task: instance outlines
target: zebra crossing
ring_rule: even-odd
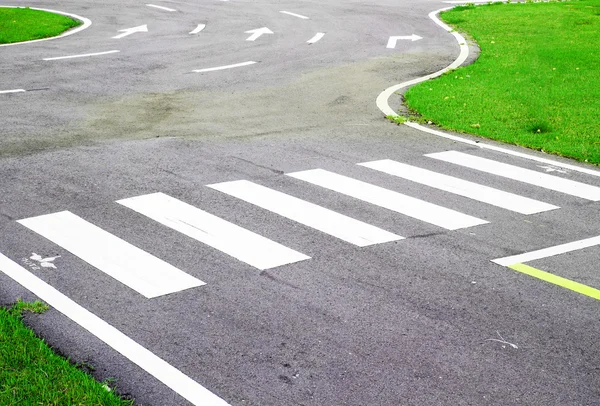
[[[20,224],[50,241],[97,269],[147,298],[153,298],[203,286],[204,282],[68,211],[63,211],[19,220]],[[265,270],[309,260],[310,256],[219,217],[191,204],[159,192],[117,200],[115,203],[259,270]],[[391,230],[386,230],[289,194],[246,180],[236,180],[204,186],[224,194],[227,199],[236,199],[253,205],[264,211],[286,219],[358,247],[366,247],[406,239]],[[301,180],[300,184],[308,188],[319,187],[328,193],[338,193],[368,205],[380,207],[406,218],[410,218],[448,230],[464,229],[490,223],[489,221],[354,178],[322,169],[312,169],[288,174],[283,178]],[[388,159],[356,164],[375,172],[403,179],[425,187],[460,196],[503,210],[528,215],[560,209],[555,205],[430,170]],[[456,151],[425,154],[425,157],[534,186],[592,201],[600,201],[600,187],[587,184]]]

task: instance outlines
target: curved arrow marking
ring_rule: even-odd
[[[317,33],[314,37],[307,41],[308,44],[313,44],[317,42],[323,38],[325,34],[326,33]]]
[[[398,40],[410,40],[413,42],[418,40],[423,39],[423,38],[417,35],[413,34],[410,36],[390,36],[387,44],[387,48],[395,48]]]
[[[196,28],[192,31],[188,33],[190,34],[196,34],[202,31],[206,26],[206,24],[198,24],[197,28]]]
[[[248,33],[252,34],[251,36],[246,39],[246,41],[254,41],[261,36],[265,34],[274,34],[271,30],[266,27],[262,27],[262,28],[250,30],[244,33]]]

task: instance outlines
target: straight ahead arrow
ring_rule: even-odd
[[[147,25],[142,25],[140,26],[121,30],[117,31],[123,33],[113,37],[111,38],[115,39],[119,39],[137,32],[148,32],[148,30]]]
[[[252,34],[251,36],[246,39],[246,41],[254,41],[258,38],[264,34],[274,34],[271,30],[266,27],[261,28],[247,31],[244,33],[248,33]]]
[[[422,39],[423,38],[417,35],[413,34],[410,36],[390,36],[387,44],[387,48],[395,48],[398,40],[410,40],[414,42],[415,41]]]

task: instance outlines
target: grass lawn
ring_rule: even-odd
[[[56,36],[69,29],[78,26],[81,22],[65,16],[47,12],[25,8],[0,8],[0,44],[19,42]]]
[[[53,352],[44,341],[36,337],[34,333],[23,324],[21,315],[23,311],[43,312],[48,308],[40,302],[32,303],[19,302],[10,309],[0,307],[0,406],[23,406],[36,405],[53,406],[78,405],[94,406],[99,405],[130,406],[133,402],[123,400],[105,388],[103,384],[96,382],[92,377]]]
[[[482,54],[475,63],[413,87],[405,95],[407,106],[427,120],[444,128],[486,137],[600,165],[600,0],[575,0],[566,2],[512,4],[495,3],[490,5],[457,7],[441,15],[443,20],[476,40]]]

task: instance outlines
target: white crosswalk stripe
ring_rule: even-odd
[[[203,285],[205,283],[140,249],[68,211],[55,213],[19,220],[19,223],[39,234],[110,276],[133,289],[148,298],[152,298]]]
[[[361,247],[399,240],[403,238],[387,231],[314,204],[246,180],[237,181],[208,185],[210,187],[265,209],[302,224]]]
[[[450,230],[454,230],[488,223],[487,221],[474,217],[418,199],[387,189],[321,169],[304,171],[286,174],[287,175],[361,200],[420,220]]]
[[[590,185],[536,171],[475,156],[456,151],[447,151],[445,152],[427,154],[424,156],[469,168],[537,186],[551,190],[594,201],[600,201],[600,188]]]
[[[377,161],[362,163],[358,165],[366,167],[441,190],[499,207],[526,215],[547,211],[560,208],[553,205],[479,184],[417,167],[386,159]]]
[[[184,234],[261,270],[268,269],[308,259],[311,258],[307,256],[204,211],[167,195],[160,193],[150,194],[121,200],[117,202],[164,225]]]

